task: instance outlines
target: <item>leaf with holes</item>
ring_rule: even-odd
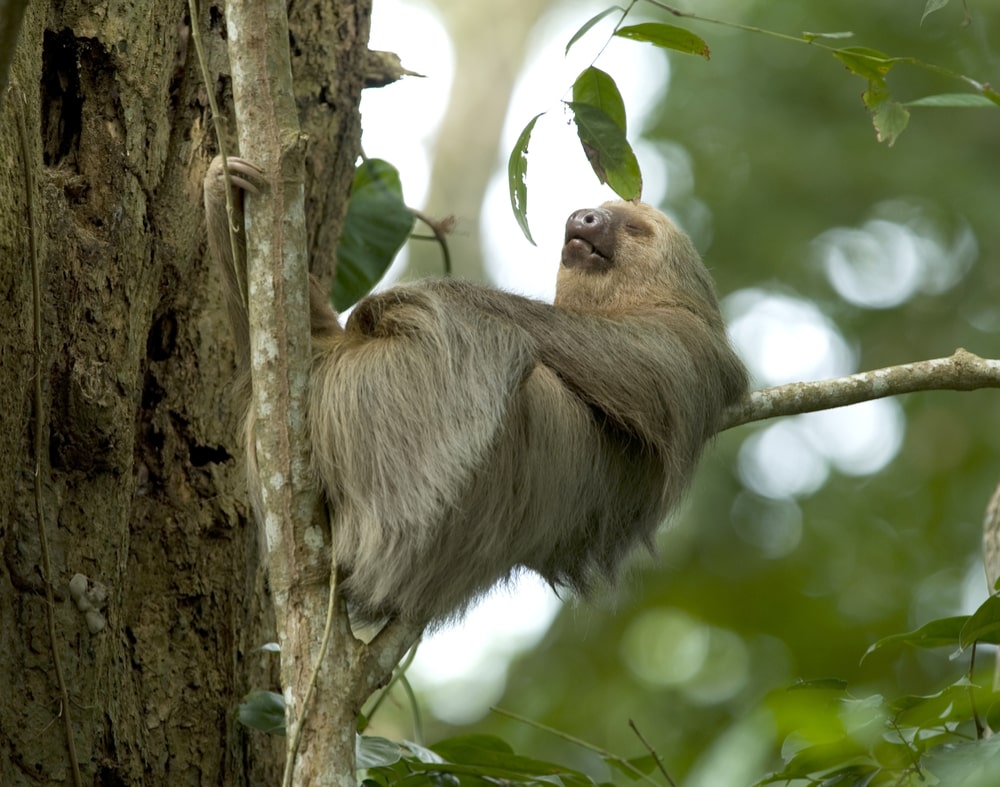
[[[909,112],[903,106],[893,99],[884,80],[870,81],[868,90],[863,94],[863,100],[872,115],[872,121],[876,131],[877,139],[881,142],[887,142],[890,148],[909,123]]]
[[[527,239],[532,245],[536,245],[531,235],[527,218],[527,187],[526,182],[528,146],[531,134],[537,121],[544,113],[540,113],[531,119],[522,131],[511,152],[508,162],[508,184],[512,210],[519,226]]]

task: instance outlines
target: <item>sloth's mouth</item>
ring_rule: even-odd
[[[567,238],[562,251],[562,264],[568,267],[581,267],[589,269],[605,270],[611,266],[611,258],[605,254],[589,240],[579,236],[573,236]]]

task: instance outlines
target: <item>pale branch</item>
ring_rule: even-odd
[[[998,582],[1000,582],[1000,484],[995,488],[987,505],[984,516],[982,542],[984,565],[987,583],[987,592],[992,593],[996,592]],[[993,685],[994,691],[1000,689],[1000,651],[996,656],[994,671]]]
[[[356,678],[359,682],[360,694],[356,700],[363,703],[377,688],[388,684],[394,669],[409,649],[418,642],[423,632],[420,628],[404,623],[397,619],[391,619],[360,654],[361,658],[356,663]]]
[[[719,431],[752,422],[778,417],[830,409],[892,396],[922,391],[941,390],[967,391],[985,388],[1000,388],[1000,360],[984,359],[960,348],[949,357],[916,362],[863,372],[844,377],[814,382],[793,383],[755,391],[742,402],[728,410]]]
[[[324,731],[325,711],[307,712],[306,699],[313,697],[312,707],[333,704],[334,688],[318,667],[328,638],[323,636],[332,589],[329,572],[330,556],[317,515],[319,497],[310,471],[306,404],[311,355],[309,315],[307,234],[305,228],[304,179],[305,141],[300,131],[292,79],[287,16],[284,0],[229,0],[226,5],[228,51],[241,154],[267,174],[270,187],[246,200],[247,276],[252,382],[252,400],[247,429],[257,467],[261,518],[266,542],[266,559],[281,651],[281,682],[286,702],[286,762],[283,784],[332,785],[354,783],[353,738]]]

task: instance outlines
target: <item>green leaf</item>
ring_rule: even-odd
[[[532,245],[536,245],[530,233],[526,212],[527,208],[527,191],[526,182],[528,146],[533,129],[537,121],[544,113],[540,113],[531,119],[522,131],[510,155],[508,162],[508,183],[512,210],[519,226],[527,239]]]
[[[903,736],[913,737],[913,733],[906,730],[914,729],[921,733],[920,737],[927,738],[927,730],[936,730],[943,731],[949,724],[961,723],[970,719],[972,715],[972,700],[969,683],[966,676],[963,677],[941,691],[927,695],[906,695],[892,699],[888,705],[888,709]]]
[[[927,16],[934,12],[943,8],[948,4],[949,0],[927,0],[924,11],[921,17],[920,24],[922,25]]]
[[[927,766],[934,775],[939,785],[961,785],[961,787],[991,787],[996,784],[997,774],[1000,770],[1000,736],[994,735],[992,738],[937,747],[926,755],[921,764]]]
[[[627,129],[627,122],[624,103],[616,84],[612,77],[605,72],[595,67],[588,67],[578,76],[573,86],[572,93],[574,102],[587,104],[599,108],[612,119],[625,135]]]
[[[947,646],[955,646],[959,644],[962,629],[969,620],[971,616],[956,616],[931,621],[918,629],[910,632],[892,635],[881,639],[872,644],[862,657],[862,661],[870,654],[891,645],[905,644],[921,648],[931,648]]]
[[[249,728],[270,734],[285,735],[285,705],[282,695],[268,691],[256,691],[249,693],[238,707],[237,717],[240,722]]]
[[[606,183],[624,200],[632,200],[641,197],[642,179],[637,160],[620,126],[603,110],[588,103],[566,102],[573,112],[580,140],[591,166],[601,182]]]
[[[706,42],[698,36],[685,29],[661,23],[643,23],[621,28],[615,32],[615,36],[637,41],[647,42],[661,48],[702,56],[707,60],[710,56],[710,50]]]
[[[404,741],[406,748],[412,757],[418,761],[426,763],[440,763],[444,762],[443,758],[431,749],[420,745],[408,740]]]
[[[876,50],[862,47],[850,47],[836,50],[832,54],[840,61],[853,73],[872,81],[881,81],[898,60]]]
[[[477,762],[490,755],[486,753],[513,754],[513,748],[504,740],[497,736],[482,734],[470,734],[450,738],[442,741],[431,747],[434,752],[448,761],[457,763],[464,762]]]
[[[965,648],[975,643],[1000,644],[1000,596],[993,595],[988,598],[973,614],[961,629],[960,640],[961,647]]]
[[[374,736],[362,736],[358,735],[356,741],[356,760],[358,770],[389,766],[399,761],[402,756],[402,748],[398,743],[382,737]]]
[[[836,775],[842,768],[857,769],[859,773],[866,773],[876,766],[868,761],[866,748],[846,736],[833,741],[803,746],[787,759],[785,766],[779,773],[769,775],[768,780],[757,784],[764,784],[776,781],[812,778],[819,773],[835,769],[830,775]]]
[[[411,772],[460,774],[495,781],[536,784],[540,782],[566,786],[594,784],[593,780],[581,773],[561,765],[515,754],[509,744],[499,737],[488,735],[464,735],[442,741],[431,747],[445,762],[422,763],[412,760],[407,761],[408,768]]]
[[[990,107],[995,105],[993,101],[981,94],[965,93],[957,94],[943,94],[928,96],[905,103],[904,105],[910,107],[933,107],[966,108]]]
[[[887,141],[890,147],[906,127],[909,119],[909,112],[893,99],[886,83],[882,78],[869,81],[869,87],[863,94],[863,102],[872,115],[872,120],[879,141]]]
[[[845,697],[840,700],[839,716],[845,732],[852,740],[866,746],[871,746],[880,740],[888,720],[888,714],[884,697],[878,694],[857,699],[850,697]]]
[[[388,162],[378,159],[369,159],[361,164],[356,170],[344,225],[337,251],[337,267],[332,296],[333,304],[339,311],[349,307],[370,291],[381,278],[412,231],[413,215],[404,203],[398,171]]]
[[[597,14],[591,18],[580,27],[568,42],[565,49],[567,55],[572,46],[581,38],[595,25],[605,17],[617,11],[625,14],[626,10],[618,6],[612,6]]]
[[[608,767],[621,773],[629,778],[634,780],[636,777],[636,771],[646,775],[651,774],[657,769],[658,765],[656,757],[650,754],[623,760],[617,757],[607,756],[602,757],[602,759]]]
[[[873,114],[872,118],[878,141],[887,143],[891,147],[899,136],[905,129],[908,124],[910,114],[903,106],[894,100],[890,99],[879,103]]]
[[[786,784],[791,780],[800,777],[808,779],[809,783],[818,784],[822,787],[867,787],[878,774],[880,769],[872,764],[851,764],[843,767],[825,771],[820,782],[811,775],[815,772],[809,771],[800,773],[801,766],[787,767],[779,773],[773,773],[754,783],[752,787],[759,787],[780,782]]]

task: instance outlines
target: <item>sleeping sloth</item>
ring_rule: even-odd
[[[747,372],[728,342],[711,278],[688,237],[660,212],[646,204],[619,201],[576,211],[568,218],[554,304],[548,304],[481,285],[449,279],[398,286],[360,301],[343,328],[322,292],[312,287],[313,364],[309,405],[313,466],[333,514],[333,546],[345,577],[342,588],[360,619],[375,620],[391,615],[421,626],[461,614],[471,601],[522,566],[535,571],[552,584],[584,592],[600,579],[613,578],[621,561],[635,544],[651,544],[654,531],[683,496],[705,443],[716,433],[721,413],[747,393]],[[245,294],[239,291],[229,242],[221,159],[215,159],[205,179],[205,194],[210,246],[227,271],[228,300],[241,359],[249,358]],[[229,158],[233,185],[252,191],[260,172],[246,161]]]

